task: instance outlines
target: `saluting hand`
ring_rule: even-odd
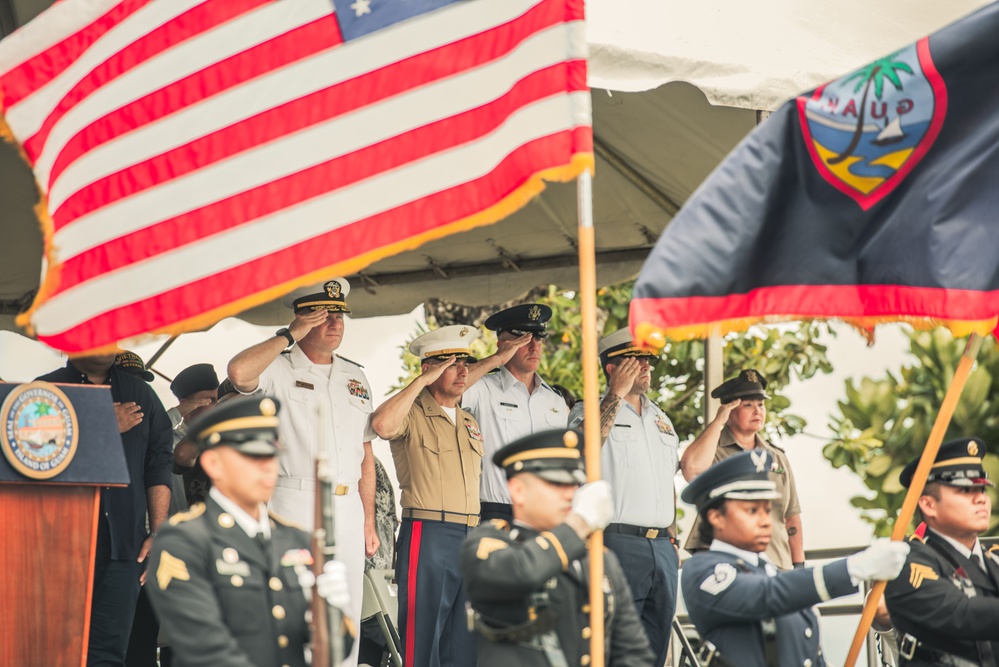
[[[329,311],[324,309],[314,311],[308,310],[296,315],[294,319],[288,328],[293,338],[298,341],[305,337],[312,329],[323,324],[329,316]]]
[[[182,418],[185,417],[196,409],[202,407],[206,407],[212,405],[214,399],[208,398],[193,398],[189,397],[180,399],[177,408],[178,412]]]
[[[635,381],[641,372],[641,368],[638,359],[634,357],[626,357],[622,362],[613,368],[610,374],[608,382],[608,392],[616,395],[622,398],[630,393]]]
[[[715,420],[721,423],[727,423],[732,411],[741,405],[743,399],[736,399],[734,400],[720,405],[716,414]]]
[[[447,368],[456,363],[456,357],[452,355],[446,361],[432,365],[426,371],[422,373],[420,377],[424,383],[424,387],[430,385],[443,375]]]
[[[509,362],[519,349],[530,343],[533,337],[530,332],[514,339],[497,339],[497,350],[494,356],[502,363],[499,365],[504,365]]]
[[[139,424],[142,420],[144,415],[141,411],[141,407],[134,402],[128,402],[124,403],[116,402],[113,404],[120,433],[124,433]]]

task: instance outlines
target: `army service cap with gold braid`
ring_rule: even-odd
[[[351,313],[345,300],[350,290],[350,283],[344,277],[337,277],[323,283],[321,291],[304,295],[294,299],[292,305],[296,314],[305,311],[327,310],[332,312]]]
[[[622,357],[657,358],[658,354],[650,348],[639,346],[635,344],[629,328],[625,327],[614,332],[602,338],[598,343],[598,354],[602,364],[606,364],[609,360]]]
[[[498,450],[493,457],[494,464],[503,469],[508,479],[518,474],[527,472],[532,473],[545,480],[556,484],[571,485],[580,485],[586,482],[584,462],[579,448],[581,435],[575,430],[558,429],[538,432],[514,441]]]
[[[485,320],[484,325],[487,329],[492,330],[498,333],[507,332],[519,336],[529,333],[536,334],[542,338],[548,338],[547,323],[553,315],[551,307],[540,304],[529,303],[517,305],[495,313]]]
[[[985,443],[976,437],[951,440],[941,445],[927,479],[927,483],[934,482],[960,487],[993,486],[982,464],[982,458],[986,453]],[[908,463],[901,473],[899,481],[905,488],[909,487],[919,462],[918,458]]]
[[[736,377],[728,380],[714,389],[711,393],[711,397],[718,399],[723,403],[728,403],[737,399],[766,400],[770,398],[764,391],[768,383],[765,377],[757,370],[744,370]]]
[[[412,341],[409,346],[409,351],[423,362],[428,359],[445,360],[452,356],[471,362],[476,362],[477,358],[472,354],[470,346],[479,337],[479,331],[475,326],[458,324],[436,329],[423,334]]]
[[[276,399],[263,396],[248,396],[228,401],[207,412],[193,423],[188,431],[190,439],[203,451],[218,446],[228,446],[245,455],[263,457],[275,456],[278,452],[277,436],[279,403]]]

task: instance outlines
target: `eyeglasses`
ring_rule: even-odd
[[[528,331],[513,329],[501,331],[501,333],[508,333],[516,337],[520,337],[529,334],[536,340],[540,341],[549,338],[550,333],[546,330],[540,331]]]

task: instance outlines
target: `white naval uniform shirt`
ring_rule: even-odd
[[[601,452],[602,477],[611,483],[614,503],[613,523],[622,523],[645,527],[664,528],[672,525],[675,516],[674,478],[679,466],[678,446],[679,439],[671,422],[664,412],[644,395],[641,416],[628,401],[622,400],[615,422]],[[583,421],[583,401],[574,405],[568,425],[575,427]]]
[[[271,504],[275,512],[311,530],[314,520],[315,458],[319,445],[319,401],[326,402],[326,417],[331,421],[322,428],[329,443],[327,450],[334,475],[333,485],[349,485],[349,495],[356,495],[364,452],[362,443],[374,440],[375,434],[370,430],[369,417],[373,409],[370,385],[363,371],[359,365],[334,355],[332,367],[313,364],[297,345],[283,353],[263,371],[259,380],[259,387],[265,394],[278,398],[281,403],[278,428],[282,451],[280,455],[279,478]]]
[[[497,373],[485,376],[465,391],[462,397],[462,408],[472,414],[478,423],[483,437],[485,453],[482,459],[482,474],[480,484],[480,499],[487,502],[510,504],[510,500],[505,473],[491,461],[496,450],[517,439],[542,430],[565,428],[567,424],[568,409],[563,398],[535,373],[536,385],[534,393],[529,393],[525,384],[515,378],[504,365]]]

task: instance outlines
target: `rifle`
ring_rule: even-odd
[[[312,538],[313,572],[317,578],[321,575],[326,561],[335,555],[333,500],[333,485],[327,455],[322,449],[316,456],[316,483],[314,527]],[[312,619],[312,666],[317,667],[338,667],[344,659],[344,640],[342,632],[342,613],[340,609],[330,604],[314,590],[311,603]]]

